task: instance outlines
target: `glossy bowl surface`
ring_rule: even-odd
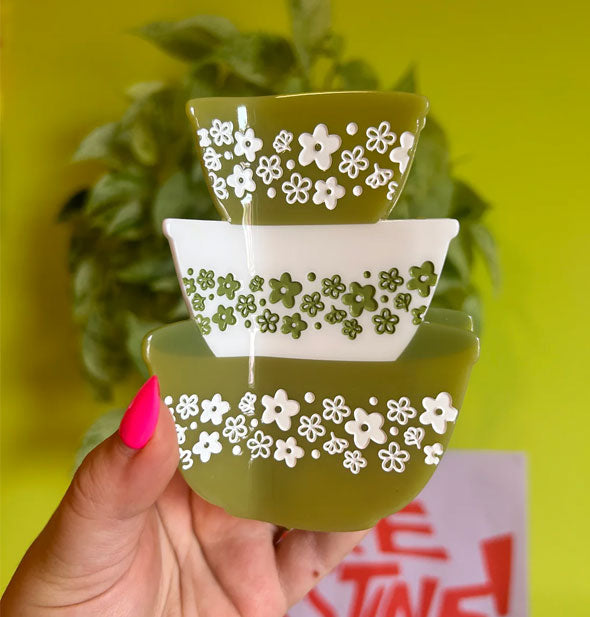
[[[214,355],[219,357],[260,356],[321,360],[360,361],[393,361],[402,353],[414,335],[433,297],[451,239],[458,233],[459,225],[454,219],[397,220],[364,225],[236,226],[226,222],[168,219],[164,223],[164,232],[170,242],[178,276],[190,314],[194,317]]]
[[[195,99],[187,102],[187,112],[194,128],[197,148],[211,195],[222,217],[235,224],[318,224],[369,223],[386,218],[400,195],[409,172],[428,108],[428,100],[420,95],[394,92],[330,92],[275,96],[206,98]]]
[[[175,419],[181,458],[180,467],[187,482],[201,496],[236,516],[267,521],[290,528],[336,531],[369,528],[381,518],[404,507],[425,486],[447,448],[466,389],[470,372],[479,352],[478,338],[471,331],[469,320],[452,313],[433,309],[402,356],[395,362],[337,362],[257,357],[215,358],[191,320],[160,328],[147,336],[144,352],[150,370],[159,376],[162,394]]]

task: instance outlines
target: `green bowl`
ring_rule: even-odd
[[[144,354],[149,367],[160,379],[162,395],[175,419],[181,456],[180,468],[188,484],[204,498],[236,516],[267,521],[289,528],[334,531],[361,529],[373,526],[379,519],[406,506],[427,483],[447,447],[466,389],[471,369],[479,354],[479,343],[468,317],[455,312],[432,309],[401,357],[396,362],[344,362],[261,357],[215,358],[192,321],[179,322],[156,330],[145,339]]]
[[[415,94],[391,92],[331,92],[259,97],[200,98],[187,102],[187,112],[194,128],[198,151],[211,195],[222,217],[232,223],[265,224],[314,224],[369,223],[386,218],[400,195],[409,172],[428,107],[428,99]]]

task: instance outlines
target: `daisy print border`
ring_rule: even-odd
[[[230,333],[234,326],[256,329],[263,333],[285,336],[297,340],[323,328],[335,328],[346,338],[354,340],[370,333],[386,337],[394,335],[404,322],[414,327],[422,323],[427,307],[426,302],[432,295],[439,277],[432,262],[427,260],[405,270],[388,264],[375,272],[361,271],[354,280],[348,280],[336,272],[323,276],[310,271],[305,278],[296,279],[287,271],[266,278],[256,275],[247,280],[242,280],[230,272],[219,273],[209,268],[188,268],[182,278],[195,322],[205,337],[213,333]]]
[[[203,164],[210,181],[211,189],[220,203],[234,197],[243,202],[250,202],[254,193],[263,192],[267,198],[280,200],[288,206],[308,204],[334,211],[344,196],[358,198],[366,191],[381,191],[388,201],[394,201],[398,198],[403,178],[410,164],[416,145],[417,135],[412,131],[394,132],[388,119],[361,127],[352,119],[340,127],[325,121],[310,125],[307,131],[295,132],[284,126],[265,143],[252,127],[239,128],[233,120],[214,118],[210,125],[201,127],[196,131]],[[343,136],[348,141],[343,146]]]
[[[175,421],[181,469],[186,471],[195,466],[206,464],[222,453],[234,457],[244,457],[269,464],[282,465],[287,469],[293,469],[303,460],[317,461],[324,458],[336,461],[343,472],[357,476],[368,468],[377,468],[385,474],[403,474],[410,465],[437,466],[444,452],[443,436],[456,421],[458,412],[448,391],[414,401],[405,396],[378,399],[371,395],[363,405],[357,405],[342,394],[322,398],[309,391],[300,400],[290,397],[286,389],[278,387],[274,392],[261,394],[246,390],[240,398],[225,397],[220,391],[210,394],[184,393],[177,397],[165,396],[164,401]]]

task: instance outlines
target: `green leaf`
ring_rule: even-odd
[[[130,132],[130,144],[131,150],[139,162],[147,166],[152,166],[156,164],[158,160],[158,145],[150,124],[144,121],[136,121],[133,125]]]
[[[100,283],[100,272],[95,260],[91,257],[88,257],[79,262],[73,273],[73,311],[75,319],[79,321],[88,316],[92,309],[92,303],[98,287]]]
[[[71,196],[61,208],[57,216],[57,221],[61,223],[70,220],[81,212],[85,205],[89,193],[89,189],[82,189]]]
[[[436,297],[440,297],[444,296],[450,292],[454,293],[458,290],[463,290],[465,286],[457,272],[450,272],[448,268],[444,268],[436,290]],[[456,308],[452,306],[449,306],[449,308]]]
[[[308,79],[303,82],[306,84],[305,90],[310,91],[331,91],[337,89],[344,89],[336,81],[337,77],[335,64],[332,58],[322,55],[317,58],[313,64],[308,74]]]
[[[137,161],[145,166],[152,166],[160,157],[160,153],[166,152],[167,158],[176,159],[176,152],[182,152],[190,141],[191,136],[187,128],[187,122],[184,107],[187,97],[186,92],[181,88],[174,86],[165,86],[133,101],[120,121],[121,129],[120,140],[125,142]]]
[[[184,85],[187,100],[194,98],[207,97],[212,97],[219,93],[216,85],[221,80],[220,69],[219,65],[215,64],[207,64],[198,66],[189,72],[184,81]]]
[[[151,82],[141,82],[134,84],[127,89],[126,93],[132,100],[143,99],[167,87],[166,83],[159,81],[155,81]]]
[[[90,377],[100,383],[109,384],[121,378],[123,374],[126,360],[120,345],[122,334],[117,324],[108,316],[95,310],[90,314],[82,335],[82,357],[84,366]]]
[[[176,321],[188,318],[188,311],[184,300],[181,296],[177,302],[168,315],[168,319],[171,321]]]
[[[281,36],[264,33],[251,33],[240,35],[232,38],[219,48],[215,56],[217,60],[221,61],[234,73],[243,79],[260,87],[276,90],[279,83],[283,81],[294,68],[295,60],[292,48],[288,40]]]
[[[152,214],[152,219],[154,227],[157,233],[161,233],[162,225],[163,220],[167,218],[188,218],[194,206],[195,198],[194,192],[191,188],[190,182],[187,176],[183,171],[179,170],[171,176],[161,185],[156,194],[153,205]]]
[[[316,57],[329,40],[331,32],[331,8],[329,0],[287,0],[290,11],[294,44],[297,56],[305,74],[309,74],[310,68]]]
[[[411,218],[443,218],[449,216],[453,191],[453,182],[450,175],[449,155],[446,137],[442,128],[434,119],[430,118],[422,132],[417,147],[416,156],[400,201],[406,202]],[[396,216],[394,208],[393,216]]]
[[[72,234],[68,249],[67,259],[69,272],[73,274],[81,261],[92,254],[95,247],[96,239],[96,233],[87,223],[86,217],[83,212],[80,216],[80,221],[75,222],[78,223],[73,226]]]
[[[364,60],[357,59],[346,62],[338,67],[338,77],[339,75],[338,88],[346,90],[374,90],[379,88],[378,79],[372,67]]]
[[[97,182],[92,189],[88,200],[86,204],[86,213],[91,214],[102,207],[112,204],[117,201],[128,201],[132,199],[139,199],[144,196],[148,188],[148,184],[145,178],[126,171],[120,172],[111,172],[103,175]]]
[[[447,258],[449,264],[453,265],[460,277],[463,284],[468,284],[471,276],[472,256],[468,242],[465,241],[465,236],[461,230],[460,234],[450,242]]]
[[[147,379],[149,375],[142,353],[143,345],[143,339],[148,332],[162,325],[161,322],[143,320],[139,318],[131,312],[128,312],[126,321],[127,327],[126,348],[130,358],[143,379]]]
[[[389,218],[394,219],[401,220],[405,220],[410,218],[409,205],[410,205],[408,201],[402,198],[396,203],[394,208],[391,213]]]
[[[498,255],[495,241],[489,229],[482,224],[478,223],[473,223],[470,227],[470,231],[474,241],[474,246],[483,258],[491,278],[494,288],[498,289],[500,285],[500,271]]]
[[[220,16],[199,15],[177,22],[157,22],[149,24],[138,30],[138,34],[156,45],[169,54],[187,62],[196,62],[212,52],[217,46],[237,35],[238,31],[230,21]]]
[[[86,433],[76,454],[74,471],[78,469],[84,459],[94,448],[108,437],[117,431],[124,413],[124,409],[114,409],[99,417],[90,427]]]
[[[306,83],[303,77],[293,74],[285,79],[282,83],[281,90],[281,94],[292,94],[299,93],[305,91],[306,87]]]
[[[345,46],[345,41],[343,37],[337,34],[332,31],[328,31],[327,35],[326,35],[320,48],[319,48],[323,54],[335,60],[339,60],[343,53]]]
[[[107,235],[120,235],[141,224],[143,219],[143,210],[141,202],[137,200],[134,200],[123,205],[116,210],[116,212],[109,222],[106,228]]]
[[[147,256],[132,263],[127,267],[119,270],[116,275],[119,280],[129,283],[136,284],[145,284],[174,272],[174,266],[171,256]]]
[[[480,195],[476,193],[474,189],[464,182],[460,180],[454,180],[454,185],[450,216],[456,218],[463,220],[468,219],[479,220],[490,207],[488,203],[482,199]]]
[[[232,72],[231,67],[218,57],[213,55],[210,63],[199,65],[189,74],[186,87],[186,99],[213,96],[254,96],[268,94],[271,89],[260,87]],[[289,76],[284,76],[285,80]]]
[[[119,127],[118,122],[111,122],[95,129],[81,142],[73,156],[72,161],[77,162],[91,160],[98,160],[106,163],[110,163],[118,160],[117,138]]]
[[[411,64],[402,75],[391,90],[396,91],[414,93],[417,91],[417,85],[416,68],[414,64]]]
[[[157,279],[150,284],[150,288],[155,292],[170,293],[180,293],[179,283],[177,278],[174,274]]]
[[[466,289],[462,286],[460,287],[451,287],[443,294],[439,294],[437,293],[433,299],[431,306],[434,308],[444,308],[462,311],[463,304],[465,300],[467,293]]]

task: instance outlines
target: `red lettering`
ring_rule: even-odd
[[[492,593],[497,611],[499,615],[507,615],[509,611],[512,571],[513,538],[512,534],[502,535],[482,542],[483,557],[487,573],[491,583]]]
[[[399,522],[393,517],[380,520],[376,527],[376,535],[378,547],[381,552],[390,553],[401,555],[422,557],[441,560],[448,560],[449,556],[446,550],[442,547],[412,547],[414,548],[400,546],[397,541],[397,534],[402,533],[411,533],[429,536],[433,536],[433,530],[432,526],[428,524]]]
[[[343,581],[352,581],[355,585],[352,601],[350,607],[349,617],[361,617],[365,615],[368,617],[374,617],[384,591],[381,587],[376,593],[369,604],[370,609],[375,609],[374,613],[367,613],[367,610],[363,611],[367,594],[368,587],[371,580],[377,577],[384,576],[389,577],[399,575],[399,568],[398,564],[392,563],[343,563],[339,570],[339,578]]]
[[[407,582],[397,582],[391,589],[383,617],[428,617],[438,582],[438,580],[433,578],[424,578],[420,580],[420,587],[417,605],[415,612],[411,607]]]
[[[365,609],[362,612],[360,617],[376,617],[379,606],[385,590],[385,586],[379,586],[375,592],[372,598]]]
[[[466,599],[491,595],[494,601],[497,614],[503,616],[508,614],[510,602],[510,591],[513,536],[509,534],[482,541],[483,561],[489,581],[476,585],[451,588],[444,593],[439,617],[486,617],[483,613],[463,610],[460,605],[462,601]]]
[[[395,514],[415,514],[426,515],[427,511],[421,501],[416,500],[411,502],[401,510]]]
[[[318,612],[321,617],[337,617],[335,610],[323,597],[316,588],[315,588],[310,591],[306,597],[311,604]]]

